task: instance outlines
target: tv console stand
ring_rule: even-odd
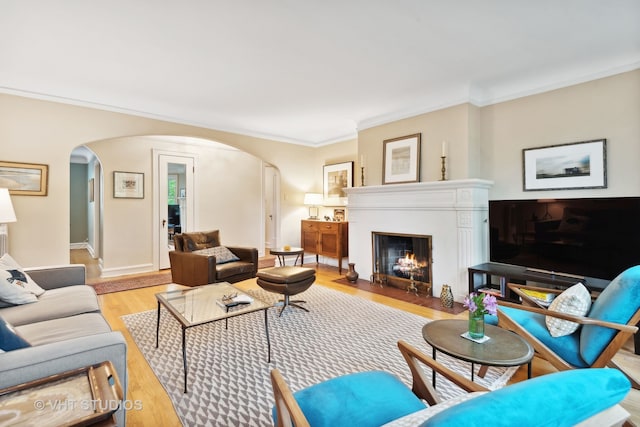
[[[562,273],[547,271],[500,263],[490,262],[468,267],[469,292],[478,292],[481,288],[501,299],[516,303],[520,302],[519,298],[507,288],[507,283],[514,283],[554,289],[566,289],[578,282],[582,282],[585,286],[594,296],[600,293],[611,282],[608,280],[586,277],[567,275]],[[640,332],[634,335],[635,354],[640,354]]]

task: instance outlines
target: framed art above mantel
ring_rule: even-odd
[[[385,140],[383,142],[383,184],[411,183],[420,181],[420,155],[421,133]]]

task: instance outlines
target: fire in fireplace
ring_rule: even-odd
[[[431,236],[424,235],[372,232],[373,248],[373,272],[370,282],[382,285],[386,284],[417,293],[422,293],[432,297],[432,287]]]

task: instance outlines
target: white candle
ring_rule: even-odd
[[[447,143],[446,141],[442,141],[442,152],[441,156],[444,157],[448,156],[447,155]]]
[[[365,157],[363,153],[360,157],[360,165],[361,167],[365,167]]]

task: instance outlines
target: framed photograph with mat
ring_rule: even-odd
[[[389,184],[419,182],[420,178],[420,155],[421,133],[385,140],[383,142],[383,184]]]
[[[144,173],[114,171],[114,198],[144,198]]]
[[[523,149],[523,191],[574,189],[607,188],[606,171],[606,139],[599,139],[587,141],[526,149]]]
[[[353,185],[353,172],[354,162],[352,161],[347,162],[323,166],[324,184],[324,206],[340,206],[346,204],[347,196],[344,190],[346,188],[351,188]]]

